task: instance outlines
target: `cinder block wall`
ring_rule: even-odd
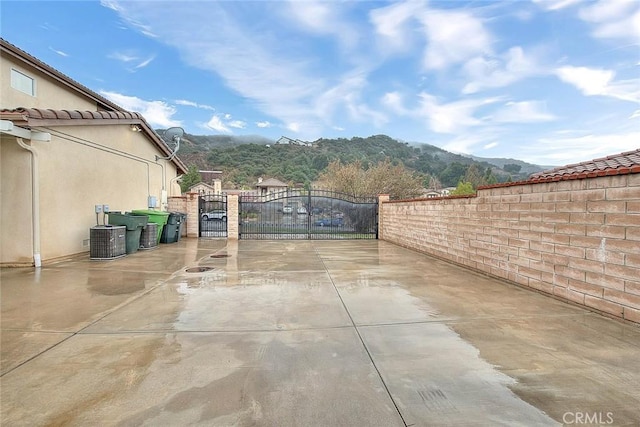
[[[506,280],[640,324],[640,173],[551,182],[510,185],[480,189],[475,197],[382,202],[380,210],[380,239],[436,256]]]
[[[199,233],[199,193],[186,193],[185,195],[172,197],[168,198],[168,210],[177,212],[186,213],[186,226],[183,226],[182,231],[182,236],[189,237],[198,237]]]

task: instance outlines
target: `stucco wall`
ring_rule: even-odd
[[[380,238],[394,243],[439,257],[609,314],[635,322],[640,322],[640,174],[625,175],[484,189],[478,191],[477,197],[467,198],[384,202],[380,209]]]
[[[97,224],[93,205],[107,203],[112,211],[128,211],[134,209],[146,209],[149,195],[155,196],[160,204],[164,179],[164,189],[170,194],[171,179],[176,177],[176,167],[172,163],[160,160],[156,164],[155,155],[159,153],[154,145],[140,133],[130,131],[127,125],[58,127],[44,130],[52,134],[51,143],[34,143],[38,154],[40,173],[39,179],[41,219],[41,254],[43,262],[53,259],[89,250],[89,228]],[[31,226],[31,193],[30,182],[31,170],[28,153],[16,145],[15,138],[4,137],[2,141],[1,206],[2,264],[30,263],[33,253]],[[161,164],[165,164],[164,178]]]
[[[20,107],[53,109],[88,110],[96,111],[96,103],[85,97],[69,90],[60,85],[54,80],[47,77],[32,67],[22,63],[18,64],[9,56],[3,55],[0,64],[0,100],[2,108],[11,109]],[[35,79],[35,96],[31,96],[24,93],[11,87],[11,69],[13,68],[30,77]]]

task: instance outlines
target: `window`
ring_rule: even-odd
[[[11,86],[15,89],[32,96],[35,96],[35,80],[27,75],[16,70],[12,68],[11,73]]]

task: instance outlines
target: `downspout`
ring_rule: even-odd
[[[31,153],[32,173],[32,218],[33,240],[33,253],[34,265],[37,269],[41,267],[40,238],[40,208],[39,185],[39,173],[37,151],[31,146],[25,144],[22,138],[16,136],[16,140],[19,146]]]

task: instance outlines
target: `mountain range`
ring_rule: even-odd
[[[273,178],[292,183],[311,183],[334,159],[346,163],[360,161],[364,168],[388,158],[395,163],[401,163],[407,168],[425,176],[425,188],[429,185],[433,176],[445,187],[456,186],[467,174],[472,166],[475,172],[495,182],[526,180],[530,174],[549,168],[514,159],[486,158],[457,154],[426,143],[410,143],[397,140],[385,135],[375,135],[364,138],[359,137],[332,139],[318,139],[307,146],[279,143],[270,139],[255,135],[236,136],[232,135],[198,135],[184,134],[178,155],[187,166],[194,166],[199,170],[223,170],[227,188],[252,188],[258,177]]]

